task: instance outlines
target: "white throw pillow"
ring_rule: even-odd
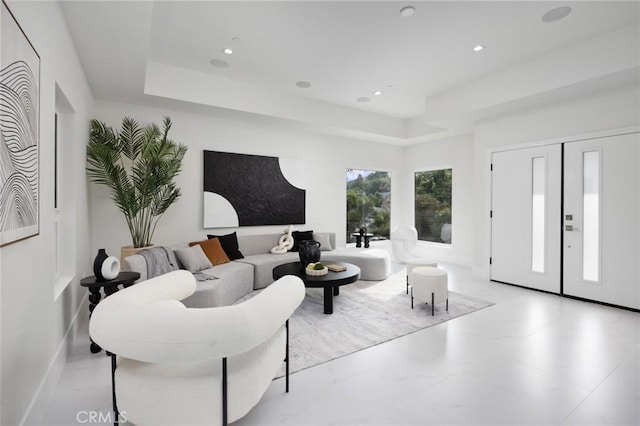
[[[186,270],[187,270],[193,273],[206,269],[211,268],[212,264],[205,254],[200,245],[195,245],[191,247],[174,249],[176,255]]]
[[[333,246],[331,244],[330,238],[330,234],[328,233],[313,233],[313,240],[314,240],[320,243],[321,245],[320,247],[321,251],[329,251],[333,250]]]

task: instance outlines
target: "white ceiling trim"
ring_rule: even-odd
[[[638,84],[640,61],[640,19],[638,2],[572,2],[573,12],[564,20],[548,25],[539,19],[555,2],[519,1],[492,2],[456,1],[415,1],[419,13],[409,19],[400,17],[397,2],[200,2],[159,1],[151,2],[76,1],[60,3],[95,97],[104,99],[158,104],[166,108],[211,108],[231,116],[273,119],[334,134],[377,142],[405,145],[448,137],[473,130],[476,121],[525,108],[534,107],[626,83]],[[237,50],[228,69],[213,68],[209,61],[236,38]],[[310,89],[295,88],[296,78],[312,81]],[[480,55],[470,51],[475,42],[488,45]],[[362,95],[372,97],[371,102],[359,103],[354,100]],[[380,89],[386,93],[378,99],[371,91]]]
[[[368,134],[384,136],[400,140],[407,139],[405,120],[374,113],[339,106],[237,81],[156,62],[147,62],[144,90],[144,94],[189,102],[299,121],[350,130]]]
[[[425,122],[446,127],[449,120],[462,115],[477,114],[483,110],[494,109],[500,105],[521,101],[563,88],[601,78],[635,68],[640,64],[640,26],[634,25],[623,28],[587,42],[554,52],[520,65],[493,74],[487,77],[425,99]]]

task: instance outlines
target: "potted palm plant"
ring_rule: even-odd
[[[122,128],[117,132],[100,121],[93,119],[90,123],[90,140],[87,147],[87,174],[92,182],[107,186],[111,191],[111,196],[116,206],[124,216],[132,238],[132,245],[134,249],[150,246],[158,220],[180,196],[180,190],[173,180],[181,171],[182,163],[187,147],[168,138],[168,134],[172,124],[169,117],[164,117],[162,131],[155,123],[142,127],[133,118],[125,117],[122,121]],[[125,257],[125,246],[121,257]]]

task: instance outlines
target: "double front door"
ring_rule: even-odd
[[[640,133],[631,134],[497,152],[492,154],[492,182],[491,279],[555,293],[563,294],[638,309],[640,305]]]

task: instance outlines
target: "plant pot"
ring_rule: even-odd
[[[144,249],[148,249],[153,247],[156,245],[150,245],[150,246],[135,248],[132,246],[125,246],[121,247],[121,251],[120,262],[122,263],[125,258],[129,256],[137,254],[140,251]]]

